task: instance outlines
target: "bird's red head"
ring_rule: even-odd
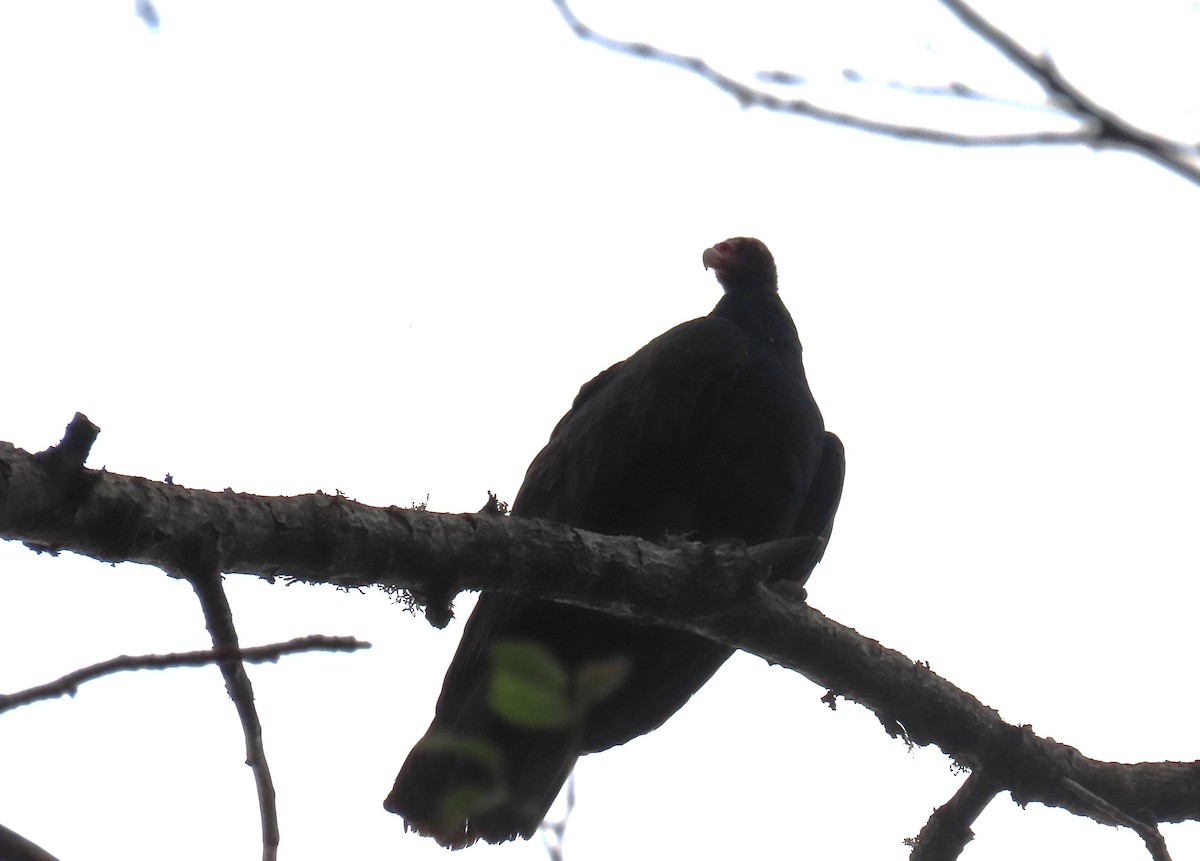
[[[705,268],[715,270],[718,281],[728,293],[773,292],[777,290],[777,273],[774,259],[765,244],[758,239],[746,237],[738,237],[725,240],[705,250],[701,258]]]

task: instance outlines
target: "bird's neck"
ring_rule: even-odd
[[[798,335],[792,318],[776,291],[728,293],[718,302],[711,315],[725,318],[736,324],[752,343],[765,344],[798,343]]]

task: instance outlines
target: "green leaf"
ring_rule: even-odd
[[[620,655],[605,660],[586,663],[576,673],[576,694],[579,706],[584,711],[610,696],[628,679],[632,668],[632,661],[628,656]]]
[[[507,794],[501,789],[475,785],[460,785],[446,795],[439,808],[440,823],[444,829],[453,828],[473,817],[499,806],[506,800]]]
[[[568,725],[573,721],[568,694],[568,673],[561,663],[548,649],[532,641],[506,640],[495,643],[491,648],[492,672],[489,689],[489,707],[506,720],[518,726],[539,729],[557,729]]]
[[[473,761],[494,777],[500,774],[502,762],[502,754],[491,742],[481,737],[445,731],[427,733],[417,745],[423,750],[435,753],[451,753]]]

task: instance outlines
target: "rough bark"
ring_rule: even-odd
[[[37,550],[69,550],[107,562],[134,561],[173,571],[190,570],[199,562],[220,571],[352,586],[373,585],[408,590],[431,607],[431,619],[444,623],[452,596],[469,589],[502,589],[592,607],[626,618],[684,628],[791,668],[827,689],[831,706],[838,695],[871,708],[889,733],[920,745],[934,744],[960,763],[986,773],[990,783],[1010,791],[1017,802],[1040,801],[1109,824],[1142,825],[1200,819],[1200,763],[1111,763],[1089,759],[1074,748],[1004,722],[998,713],[919,663],[830,619],[805,603],[803,591],[769,583],[771,562],[812,551],[802,540],[748,548],[737,543],[705,545],[678,540],[659,544],[634,538],[598,535],[559,524],[487,513],[452,515],[392,507],[378,508],[320,493],[294,497],[260,497],[231,491],[211,492],[84,468],[69,441],[36,455],[0,442],[0,537],[23,541]]]

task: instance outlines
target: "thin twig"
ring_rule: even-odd
[[[1200,186],[1200,166],[1188,160],[1200,158],[1200,148],[1142,131],[1096,104],[1065,79],[1048,57],[1034,56],[960,0],[941,0],[960,20],[1042,87],[1052,105],[1059,105],[1063,114],[1079,122],[1079,127],[1069,130],[977,135],[883,121],[822,107],[805,100],[782,98],[718,72],[702,59],[668,51],[649,44],[615,39],[597,32],[578,18],[566,0],[551,0],[576,36],[612,51],[647,60],[660,62],[694,73],[735,98],[742,107],[758,107],[777,112],[804,116],[824,122],[896,139],[963,147],[1001,147],[1066,145],[1085,145],[1095,148],[1118,148],[1132,151]],[[958,83],[936,93],[979,100],[977,91]],[[759,75],[774,83],[795,83],[804,80],[798,76],[776,72]],[[919,88],[889,84],[894,88],[915,91]]]
[[[140,670],[159,670],[180,667],[197,667],[210,665],[220,660],[235,657],[254,663],[273,661],[284,655],[312,651],[353,651],[364,648],[370,648],[370,644],[351,637],[332,637],[320,635],[310,635],[285,642],[248,648],[232,653],[225,650],[204,650],[176,653],[132,656],[124,655],[75,670],[54,681],[35,686],[12,694],[0,694],[0,713],[35,702],[67,695],[74,696],[80,685],[117,672]]]
[[[575,770],[573,769],[568,776],[567,785],[566,808],[561,818],[553,821],[546,820],[539,824],[544,846],[550,861],[564,861],[564,847],[565,831],[574,809],[576,801]]]
[[[237,657],[218,659],[218,665],[224,677],[227,691],[237,710],[246,744],[246,761],[254,773],[260,813],[264,861],[276,861],[280,837],[275,791],[263,744],[261,723],[257,713],[252,686],[243,661]],[[204,554],[198,546],[196,563],[191,571],[178,573],[190,582],[200,603],[215,648],[236,656],[241,652],[231,610],[219,570],[213,565],[203,563]]]
[[[1043,101],[1038,103],[1019,100],[982,91],[958,81],[952,81],[946,84],[914,84],[903,81],[871,78],[852,68],[845,68],[840,75],[844,80],[861,86],[881,88],[919,97],[952,99],[959,101],[972,101],[990,105],[1020,109],[1026,111],[1067,117],[1061,110]],[[754,77],[766,83],[782,86],[798,86],[810,83],[802,76],[780,70],[758,71]]]
[[[1088,141],[1087,130],[1047,131],[984,136],[963,134],[924,127],[885,122],[822,107],[805,100],[781,98],[773,94],[747,85],[714,69],[703,59],[667,51],[646,43],[628,42],[606,36],[594,30],[577,17],[566,0],[551,0],[577,36],[612,51],[677,67],[698,75],[736,99],[742,107],[759,107],[778,112],[805,116],[824,122],[898,139],[968,147],[984,147],[1078,144]]]
[[[995,48],[1039,85],[1051,100],[1064,105],[1069,112],[1092,126],[1088,143],[1095,148],[1116,147],[1131,150],[1171,170],[1187,180],[1200,185],[1200,168],[1185,159],[1200,156],[1200,149],[1141,130],[1102,107],[1084,94],[1064,77],[1050,58],[1033,54],[961,0],[940,0],[968,28]]]

